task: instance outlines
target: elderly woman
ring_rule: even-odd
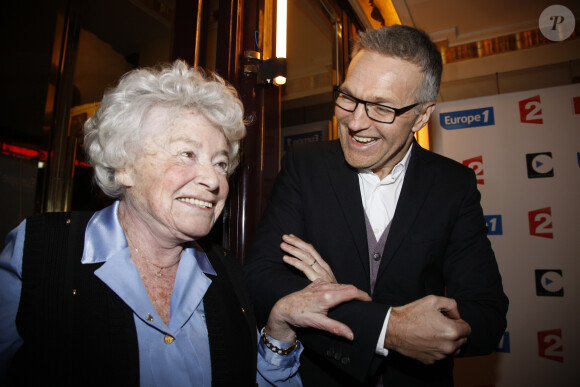
[[[139,69],[124,75],[118,86],[105,94],[99,111],[85,124],[85,149],[94,168],[96,181],[105,194],[117,200],[113,205],[95,213],[46,214],[27,219],[8,235],[0,260],[0,383],[30,385],[130,385],[153,386],[268,385],[300,385],[297,369],[302,344],[296,341],[294,327],[316,327],[352,339],[351,329],[326,317],[327,309],[350,299],[370,299],[355,287],[316,281],[304,290],[284,298],[273,309],[265,329],[258,336],[251,305],[242,284],[239,267],[227,251],[205,239],[223,209],[228,192],[227,178],[236,165],[240,139],[244,136],[243,110],[235,90],[218,77],[178,62],[161,69]]]

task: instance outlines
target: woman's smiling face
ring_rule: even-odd
[[[201,114],[187,110],[156,107],[149,112],[143,124],[143,132],[156,134],[147,137],[143,151],[136,159],[134,163],[118,173],[118,179],[127,189],[123,199],[150,228],[158,235],[181,242],[198,239],[209,233],[223,209],[228,192],[229,149],[227,141],[221,129],[210,122]]]

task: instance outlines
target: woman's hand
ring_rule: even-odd
[[[283,251],[291,255],[284,255],[283,260],[288,264],[303,272],[307,278],[313,281],[320,278],[329,283],[338,283],[330,267],[322,258],[312,245],[291,234],[282,236],[283,241],[280,246]]]
[[[353,341],[354,336],[352,330],[345,324],[327,317],[328,311],[339,304],[352,300],[371,301],[371,297],[366,293],[352,285],[345,285],[326,282],[318,278],[302,290],[290,294],[280,299],[274,306],[270,314],[266,328],[268,335],[280,341],[292,342],[296,337],[294,327],[303,328],[310,327],[326,331]]]

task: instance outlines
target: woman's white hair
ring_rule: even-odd
[[[185,62],[178,60],[171,64],[156,68],[145,68],[133,70],[124,75],[117,86],[105,92],[99,109],[95,115],[88,119],[84,126],[84,145],[88,160],[95,170],[95,180],[106,195],[115,198],[122,197],[125,188],[116,180],[115,173],[133,161],[144,146],[145,134],[143,130],[143,123],[148,113],[155,107],[183,109],[200,113],[213,124],[222,129],[229,145],[230,165],[229,173],[233,172],[238,162],[239,144],[245,133],[242,104],[235,89],[215,73],[199,68],[189,67]]]

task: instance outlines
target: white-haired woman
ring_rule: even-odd
[[[118,201],[99,212],[46,214],[29,218],[10,233],[0,257],[0,380],[10,385],[139,385],[143,386],[278,385],[300,385],[297,369],[301,346],[296,340],[293,327],[312,326],[352,339],[351,329],[325,317],[329,307],[354,298],[367,300],[369,296],[353,287],[319,282],[280,301],[258,338],[252,308],[242,284],[240,269],[226,250],[205,239],[223,209],[228,192],[227,178],[236,165],[240,139],[244,136],[243,108],[234,89],[216,75],[189,67],[179,61],[159,69],[139,69],[127,73],[116,87],[106,92],[98,112],[85,123],[85,149],[95,170],[95,180],[104,193]]]

